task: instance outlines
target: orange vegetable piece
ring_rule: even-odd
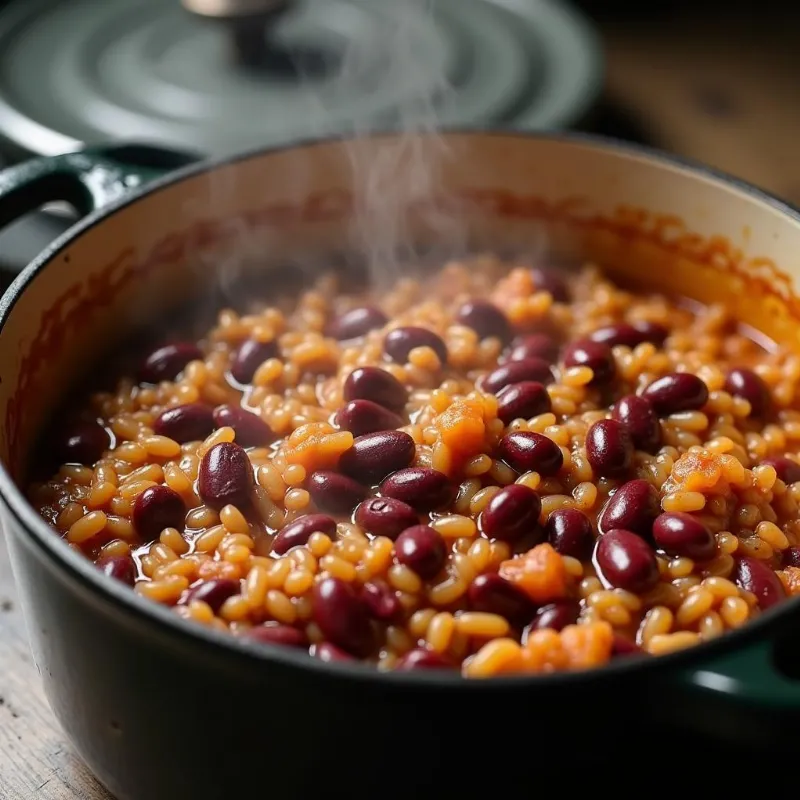
[[[483,405],[480,401],[472,400],[456,400],[442,413],[437,417],[434,424],[439,432],[441,441],[455,452],[465,454],[475,454],[483,451],[486,429],[483,416]]]
[[[581,669],[603,665],[610,660],[613,642],[613,631],[611,625],[603,620],[595,623],[566,626],[560,633],[562,645],[567,656],[570,669]]]
[[[702,492],[715,486],[722,476],[722,464],[718,455],[705,451],[698,452],[687,452],[678,459],[673,466],[672,473],[673,480],[681,486],[683,490]]]
[[[551,629],[544,629],[531,632],[523,649],[522,656],[523,668],[525,672],[542,673],[567,670],[569,663],[568,656],[563,647],[559,633]]]
[[[787,567],[786,569],[776,572],[782,582],[788,595],[795,596],[800,595],[800,568],[792,567]]]
[[[567,573],[562,558],[549,543],[543,543],[522,554],[500,564],[499,575],[514,584],[532,599],[536,604],[541,604],[564,597],[567,591]]]

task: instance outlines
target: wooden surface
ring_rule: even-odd
[[[752,22],[720,30],[716,23],[702,24],[686,18],[652,26],[623,27],[618,24],[605,30],[608,62],[608,97],[634,119],[654,143],[734,173],[800,204],[800,161],[795,154],[800,125],[800,106],[795,101],[800,57],[791,54],[791,39],[784,45],[770,30],[754,29]],[[0,539],[0,800],[108,800],[109,796],[71,752],[44,699],[38,675],[28,651],[23,621],[17,603],[3,543]],[[785,25],[788,35],[797,27]]]

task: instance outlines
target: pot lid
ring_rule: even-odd
[[[428,0],[431,10],[422,14],[416,4],[391,0],[182,0],[106,0],[19,0],[0,14],[0,132],[24,150],[50,155],[111,140],[135,140],[194,149],[214,156],[309,136],[364,130],[405,121],[448,125],[493,124],[522,129],[560,128],[575,123],[597,97],[601,77],[600,56],[594,32],[577,12],[560,0]]]

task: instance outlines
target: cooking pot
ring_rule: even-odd
[[[65,544],[34,511],[20,491],[45,440],[39,435],[68,392],[133,331],[167,318],[180,306],[208,307],[212,287],[244,285],[255,276],[268,287],[276,266],[328,264],[358,244],[352,213],[359,208],[354,152],[368,165],[376,149],[399,145],[397,135],[381,134],[354,143],[343,138],[314,141],[183,166],[190,158],[152,148],[118,147],[29,162],[0,174],[0,223],[8,221],[45,202],[66,199],[87,216],[25,269],[0,303],[0,488],[2,517],[35,657],[52,707],[79,754],[119,800],[199,800],[267,794],[287,800],[347,792],[350,797],[405,796],[414,791],[475,795],[483,777],[510,792],[530,787],[546,767],[567,768],[661,746],[678,759],[705,738],[792,753],[800,711],[800,689],[792,636],[800,622],[800,601],[786,601],[736,632],[687,650],[658,658],[627,657],[593,672],[469,681],[432,672],[382,674],[360,665],[321,662],[290,650],[261,648],[191,623],[107,578]],[[794,347],[800,347],[800,214],[755,188],[641,148],[582,136],[453,131],[442,134],[437,184],[423,202],[397,203],[395,223],[422,249],[438,243],[440,253],[456,243],[434,238],[431,207],[460,221],[461,245],[502,250],[546,247],[555,258],[591,258],[625,281],[730,305],[741,320]]]

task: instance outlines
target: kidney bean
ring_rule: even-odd
[[[529,358],[523,360],[506,362],[487,374],[480,382],[482,390],[488,393],[497,394],[508,386],[525,381],[530,381],[545,384],[553,383],[553,374],[549,364],[541,358]]]
[[[421,669],[453,669],[454,665],[443,656],[434,651],[423,648],[416,648],[403,655],[398,661],[395,667],[396,671],[411,671]]]
[[[361,597],[374,618],[381,621],[390,622],[397,619],[402,611],[402,607],[393,589],[385,583],[379,581],[369,581],[362,586]]]
[[[653,523],[652,530],[654,541],[665,553],[675,556],[684,556],[697,561],[704,561],[713,557],[716,552],[716,541],[714,536],[702,522],[690,514],[681,512],[670,512],[659,515]]]
[[[240,446],[232,442],[223,442],[215,445],[207,451],[200,464],[198,480],[198,489],[201,499],[212,508],[220,509],[226,505],[231,504],[240,508],[248,505],[254,483],[252,466],[246,451]]]
[[[109,557],[100,558],[95,565],[103,574],[115,579],[129,586],[134,586],[136,579],[136,569],[132,558],[128,557]]]
[[[550,293],[554,301],[560,303],[567,303],[570,299],[570,293],[566,280],[557,270],[550,268],[533,267],[530,271],[536,290]]]
[[[545,435],[533,432],[521,431],[507,434],[500,440],[498,447],[502,459],[518,472],[536,471],[543,476],[551,476],[557,474],[563,464],[563,455],[559,446]]]
[[[355,656],[366,657],[374,646],[374,636],[367,607],[359,597],[351,585],[337,578],[330,577],[315,583],[312,589],[312,616],[322,633],[330,642]]]
[[[631,324],[625,323],[619,323],[606,326],[597,329],[588,336],[593,341],[605,344],[610,347],[621,345],[632,349],[644,342],[650,342],[657,345],[661,345],[669,332],[660,324],[651,322],[645,323],[640,322]]]
[[[368,434],[355,438],[352,447],[341,455],[338,468],[345,474],[365,484],[377,483],[390,474],[411,464],[414,458],[416,450],[415,443],[411,436],[404,432],[396,430],[387,430]]]
[[[135,530],[142,541],[148,543],[157,540],[164,528],[174,528],[183,531],[186,510],[184,501],[178,493],[166,486],[158,485],[145,489],[135,500],[132,511],[132,520]]]
[[[613,529],[622,528],[647,539],[651,537],[653,523],[660,512],[660,500],[658,492],[647,480],[635,479],[624,483],[607,501],[598,518],[598,527],[601,533],[606,533]]]
[[[697,410],[703,407],[708,399],[708,390],[705,383],[696,375],[689,373],[671,373],[651,383],[641,395],[649,400],[659,415],[666,415],[682,411]]]
[[[148,355],[140,369],[139,376],[140,381],[152,384],[156,384],[165,381],[174,381],[183,370],[187,364],[194,360],[202,360],[204,356],[196,344],[189,342],[176,342],[161,346],[153,351]]]
[[[400,563],[408,567],[424,579],[433,579],[441,570],[445,564],[447,556],[447,550],[443,537],[434,529],[427,525],[417,525],[405,530],[397,539],[395,543],[395,551],[397,559]]]
[[[758,605],[762,610],[766,610],[785,598],[786,592],[782,583],[773,570],[761,560],[746,555],[737,560],[734,572],[734,580],[739,587],[756,595]]]
[[[595,552],[595,561],[603,578],[611,586],[636,593],[643,593],[654,587],[659,581],[659,572],[656,557],[651,547],[638,534],[622,529],[614,529],[609,531],[598,540]]]
[[[279,355],[278,344],[276,340],[265,342],[248,339],[239,346],[230,369],[232,377],[240,384],[245,385],[250,384],[257,369],[264,362]]]
[[[405,388],[394,376],[382,369],[375,367],[359,367],[351,372],[345,381],[343,389],[345,402],[360,399],[368,400],[393,411],[402,410],[407,400],[407,392]]]
[[[580,560],[584,560],[590,557],[593,549],[595,539],[591,523],[587,516],[579,510],[570,508],[554,510],[549,516],[545,526],[545,530],[549,542],[559,554],[572,557]]]
[[[760,376],[750,369],[742,368],[734,368],[729,371],[726,377],[724,387],[727,392],[733,396],[747,400],[751,407],[750,417],[763,417],[771,409],[771,396],[768,388]]]
[[[180,444],[203,440],[215,429],[214,415],[210,407],[202,403],[189,403],[179,406],[165,409],[154,421],[153,429],[155,434],[167,437]]]
[[[406,529],[418,524],[418,515],[411,506],[399,500],[389,497],[373,497],[362,502],[355,511],[354,520],[363,530],[375,536],[384,536],[390,539],[394,540]]]
[[[340,341],[358,338],[373,330],[381,328],[389,322],[386,316],[380,309],[373,306],[365,306],[352,309],[336,317],[328,327],[328,336]]]
[[[792,459],[785,456],[774,456],[762,459],[761,464],[772,466],[775,470],[778,478],[788,485],[800,481],[800,464]]]
[[[553,337],[545,333],[534,333],[516,337],[512,342],[504,361],[519,361],[531,358],[541,359],[551,364],[557,362],[559,351],[559,345]]]
[[[244,633],[244,638],[261,644],[276,645],[298,648],[304,648],[308,646],[308,639],[303,631],[288,625],[277,623],[267,623],[251,628]]]
[[[349,402],[336,413],[336,423],[341,429],[352,432],[356,437],[371,433],[399,428],[403,425],[403,420],[395,413],[370,400],[358,399]]]
[[[194,601],[204,601],[216,615],[227,599],[240,593],[241,589],[240,581],[220,578],[202,582],[186,590],[179,601],[181,605],[187,605]]]
[[[488,538],[511,542],[516,541],[526,534],[539,530],[539,517],[541,510],[541,501],[535,491],[526,486],[518,484],[511,484],[501,489],[491,500],[479,518],[479,527]]]
[[[506,426],[516,419],[527,419],[550,411],[552,407],[549,394],[544,386],[540,383],[532,381],[524,381],[519,383],[509,385],[498,393],[498,416]]]
[[[588,461],[597,475],[604,477],[613,477],[622,475],[629,470],[633,462],[634,447],[626,428],[616,420],[606,419],[596,422],[589,428],[586,439],[586,449]]]
[[[800,547],[795,547],[787,548],[782,554],[782,562],[784,567],[793,567],[800,568]]]
[[[349,514],[367,496],[368,492],[366,488],[351,478],[333,471],[321,470],[311,474],[308,482],[307,489],[319,509],[336,514]]]
[[[588,367],[594,372],[590,385],[597,385],[609,383],[616,377],[616,366],[611,349],[607,344],[593,341],[589,339],[582,339],[569,344],[565,350],[563,360],[566,368],[579,367]]]
[[[329,642],[323,642],[313,645],[310,649],[310,655],[324,662],[353,661],[354,657]]]
[[[283,555],[293,547],[306,544],[312,535],[317,532],[323,533],[333,539],[336,535],[336,523],[334,519],[324,514],[306,514],[285,525],[277,534],[272,543],[272,552],[278,555]]]
[[[504,617],[514,624],[520,625],[526,622],[534,611],[534,607],[527,595],[510,582],[506,580],[496,573],[485,573],[474,578],[467,591],[467,600],[472,609],[479,612],[497,614]]]
[[[612,407],[612,418],[620,423],[626,428],[635,447],[649,453],[655,453],[661,445],[662,433],[660,422],[650,401],[643,397],[635,395],[625,395]]]
[[[379,490],[382,495],[402,501],[420,513],[434,511],[446,505],[452,498],[453,490],[446,475],[433,469],[421,467],[410,467],[398,471],[384,480],[379,486]]]
[[[578,601],[569,599],[556,601],[540,607],[525,631],[525,640],[529,633],[536,630],[549,629],[559,631],[568,626],[576,623],[580,613],[580,605]]]
[[[470,300],[462,305],[456,315],[457,322],[474,330],[480,338],[496,337],[504,343],[510,339],[512,334],[511,326],[505,314],[492,303],[484,300]]]
[[[394,361],[401,364],[407,363],[411,350],[421,347],[429,347],[434,351],[443,365],[447,363],[448,354],[446,345],[439,335],[428,329],[414,326],[406,326],[391,330],[384,339],[384,351]]]
[[[635,642],[623,635],[615,632],[613,636],[612,645],[612,657],[626,657],[645,653]]]
[[[111,444],[111,439],[106,429],[95,420],[74,420],[55,437],[55,450],[58,461],[62,464],[78,464],[86,466],[92,466],[100,459]]]
[[[216,408],[213,413],[213,419],[218,427],[232,427],[235,433],[236,442],[243,447],[261,447],[266,445],[275,438],[271,427],[258,415],[238,406],[230,405],[223,405]]]

